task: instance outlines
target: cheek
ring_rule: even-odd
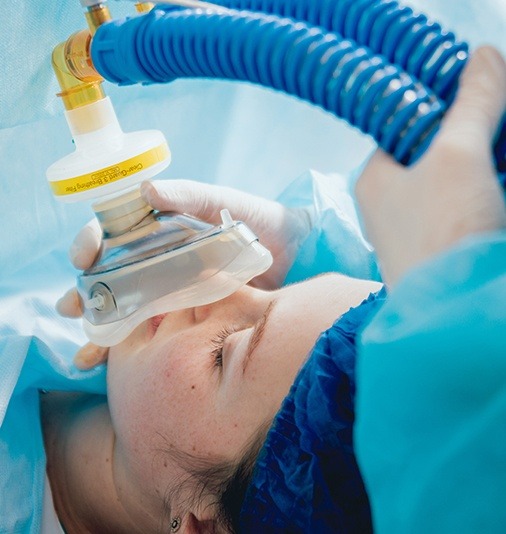
[[[134,454],[175,446],[179,448],[191,446],[197,431],[206,414],[205,407],[209,401],[210,391],[209,387],[215,377],[210,368],[210,361],[200,346],[187,340],[184,345],[175,341],[171,344],[178,349],[163,348],[148,354],[138,354],[135,358],[125,359],[115,358],[111,361],[108,376],[109,402],[117,438]]]

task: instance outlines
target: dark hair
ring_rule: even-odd
[[[187,474],[167,495],[165,518],[170,517],[170,502],[185,489],[191,488],[191,496],[185,504],[190,508],[205,499],[210,501],[209,506],[216,506],[216,518],[217,532],[234,533],[239,532],[240,513],[246,494],[247,489],[251,481],[256,460],[265,440],[272,421],[270,420],[258,428],[236,459],[231,461],[225,461],[218,459],[201,458],[179,451],[172,450],[169,454],[184,468]]]

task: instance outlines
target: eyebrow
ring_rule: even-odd
[[[277,299],[273,299],[269,304],[266,309],[262,316],[256,324],[255,326],[247,348],[246,355],[243,366],[243,374],[249,362],[254,351],[261,341],[264,334],[267,322],[270,315],[275,306]]]

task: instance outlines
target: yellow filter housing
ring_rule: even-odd
[[[153,177],[169,166],[171,158],[170,150],[163,133],[157,130],[148,130],[126,133],[122,131],[109,98],[106,97],[98,101],[64,112],[73,136],[76,150],[53,164],[47,169],[46,174],[50,186],[57,199],[64,202],[91,200],[117,193]]]

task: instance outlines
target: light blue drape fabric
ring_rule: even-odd
[[[8,283],[0,283],[1,304],[0,311],[0,530],[1,534],[26,533],[35,534],[40,532],[40,526],[45,470],[45,459],[39,414],[39,390],[77,390],[105,394],[105,371],[103,366],[87,373],[80,372],[72,366],[72,355],[85,340],[78,322],[63,319],[56,314],[53,305],[61,293],[63,283],[72,284],[73,274],[67,264],[62,262],[59,256],[47,255],[28,270],[23,269],[10,277]]]
[[[375,255],[372,248],[363,235],[353,196],[353,186],[363,166],[347,176],[339,174],[324,175],[315,171],[305,173],[292,183],[279,197],[280,202],[289,207],[307,207],[311,215],[312,227],[310,233],[302,244],[292,267],[286,277],[285,283],[293,283],[326,272],[337,272],[357,278],[380,280],[380,276]]]
[[[506,231],[468,239],[450,251],[408,274],[391,293],[387,302],[364,331],[358,360],[356,445],[359,462],[370,497],[375,531],[380,534],[453,533],[505,533],[506,526],[506,359]]]

